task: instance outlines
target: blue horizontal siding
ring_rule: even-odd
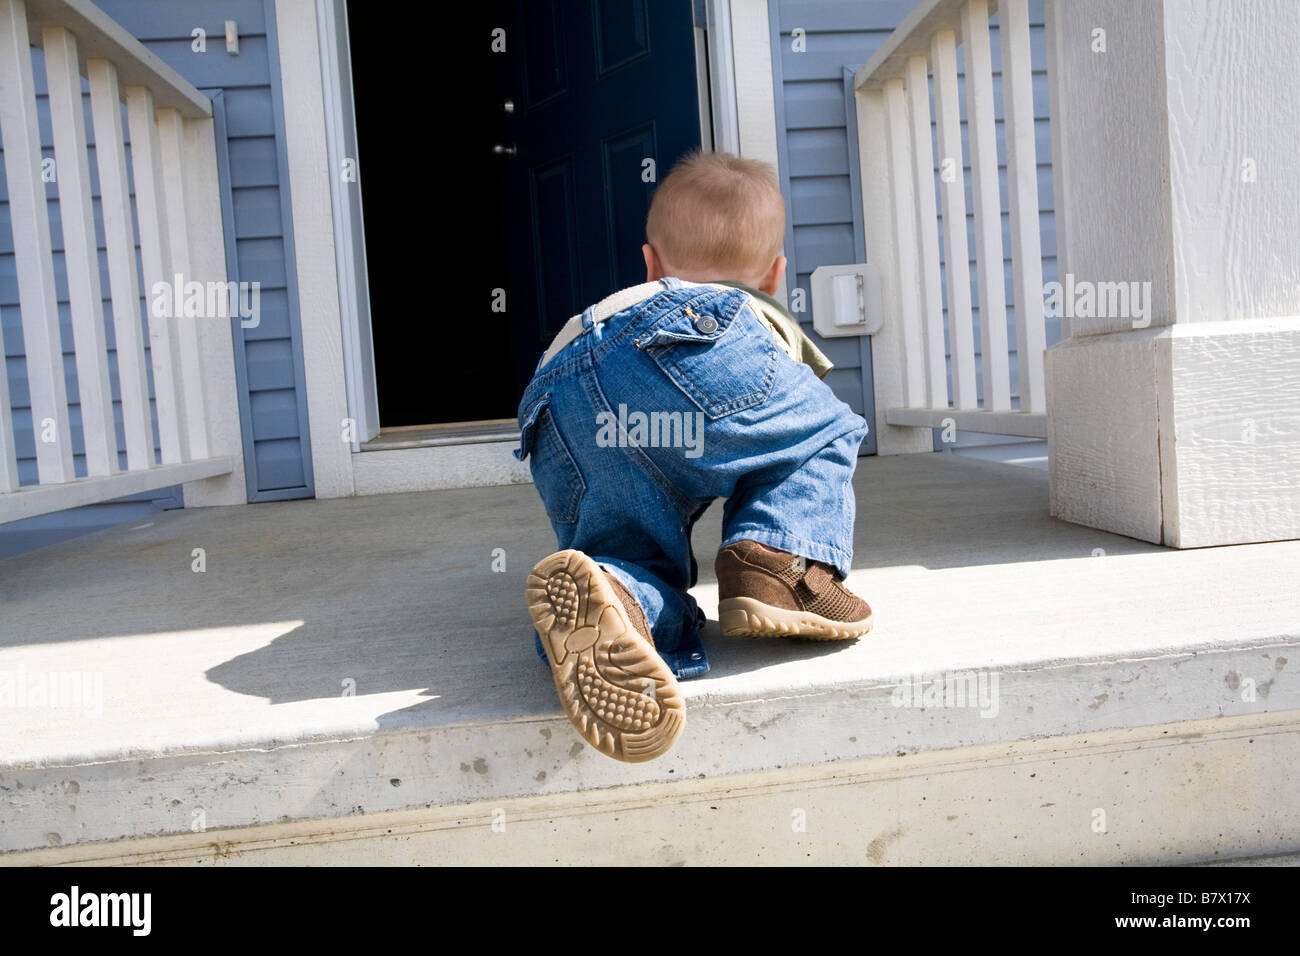
[[[801,28],[810,33],[827,32],[843,33],[880,32],[886,35],[902,21],[915,5],[915,0],[835,0],[831,2],[816,0],[781,0],[778,6],[778,23],[781,34],[790,34],[795,28]]]

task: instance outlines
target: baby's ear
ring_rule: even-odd
[[[784,255],[778,255],[770,268],[758,285],[759,290],[771,296],[775,296],[786,268],[787,260]]]
[[[647,242],[642,247],[643,255],[646,266],[646,281],[651,282],[665,277],[665,273],[663,270],[656,251],[652,245]]]

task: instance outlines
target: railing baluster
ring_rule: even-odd
[[[902,337],[902,355],[904,366],[904,402],[908,407],[924,407],[926,403],[926,387],[919,298],[917,286],[917,227],[913,194],[913,168],[904,84],[902,77],[892,77],[884,84],[884,96],[887,115],[889,168],[893,187],[894,223],[896,235],[898,288]]]
[[[184,155],[184,120],[176,109],[166,108],[158,110],[158,123],[164,190],[166,197],[168,237],[172,273],[182,276],[186,282],[192,279],[189,246],[187,212],[185,204]],[[179,352],[180,374],[180,389],[183,393],[185,418],[183,426],[187,436],[190,458],[205,459],[209,453],[197,324],[203,317],[182,316],[174,317],[174,328]]]
[[[863,197],[863,218],[866,260],[879,270],[882,305],[886,318],[872,340],[873,381],[878,411],[907,404],[905,329],[901,321],[899,251],[895,224],[897,187],[888,145],[890,137],[890,121],[883,88],[879,85],[857,91],[854,98],[859,130],[864,142],[873,145],[859,151]],[[881,456],[933,450],[932,434],[928,430],[886,427],[883,414],[877,414],[877,451]],[[899,173],[910,181],[910,173],[904,168]]]
[[[45,190],[40,173],[42,164],[28,21],[23,0],[0,0],[0,133],[3,137],[8,191],[38,474],[41,483],[61,483],[74,480],[74,471],[51,240]]]
[[[942,294],[934,181],[934,163],[931,139],[931,121],[927,59],[919,54],[908,57],[906,80],[911,121],[915,216],[919,229],[920,268],[917,277],[922,298],[921,311],[927,390],[926,404],[932,408],[948,407],[948,397],[943,320]]]
[[[157,411],[162,464],[174,464],[188,459],[186,436],[181,424],[184,419],[183,398],[177,378],[171,302],[173,294],[167,292],[168,303],[161,318],[154,314],[155,293],[161,285],[170,290],[172,281],[166,219],[166,202],[162,190],[159,140],[152,93],[146,87],[130,86],[127,90],[128,118],[139,228],[142,272],[149,311],[150,351],[154,375],[155,405]]]
[[[936,121],[941,174],[940,187],[946,271],[947,300],[953,385],[953,406],[957,409],[977,409],[978,402],[966,221],[966,205],[960,127],[959,91],[957,74],[955,32],[948,28],[936,32],[931,41],[931,59],[934,71]]]
[[[118,471],[117,448],[107,354],[97,244],[94,227],[81,84],[76,39],[62,26],[45,26],[43,36],[55,152],[60,211],[74,342],[80,407],[88,477],[109,475]]]
[[[976,243],[977,278],[979,291],[984,410],[1010,410],[1009,368],[999,183],[987,0],[967,0],[962,13],[963,38]]]
[[[1016,322],[1020,411],[1045,412],[1044,363],[1045,337],[1040,228],[1038,218],[1037,166],[1029,34],[1028,0],[999,0],[998,4],[1009,203],[1014,302]]]
[[[140,293],[137,275],[134,231],[130,206],[117,68],[106,59],[87,59],[87,70],[91,93],[92,116],[109,273],[111,302],[128,471],[139,471],[153,466],[155,459],[140,308]]]

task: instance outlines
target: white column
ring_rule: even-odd
[[[1048,351],[1047,382],[1052,514],[1070,520],[1178,548],[1300,538],[1300,210],[1300,168],[1295,161],[1295,130],[1300,127],[1300,85],[1295,82],[1293,56],[1300,43],[1300,8],[1288,0],[1221,6],[1202,0],[1153,0],[1139,5],[1100,0],[1050,1],[1053,102],[1063,105],[1054,146],[1069,165],[1055,168],[1061,200],[1063,306],[1077,308],[1069,324],[1072,336]],[[1116,157],[1123,157],[1125,176],[1115,176]]]

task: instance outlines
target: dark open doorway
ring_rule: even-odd
[[[359,151],[363,160],[364,218],[380,423],[382,428],[514,418],[518,399],[546,345],[569,316],[617,289],[645,280],[640,252],[646,212],[655,183],[677,158],[701,141],[691,0],[486,0],[440,7],[426,57],[392,49],[392,22],[351,3],[348,12]]]

